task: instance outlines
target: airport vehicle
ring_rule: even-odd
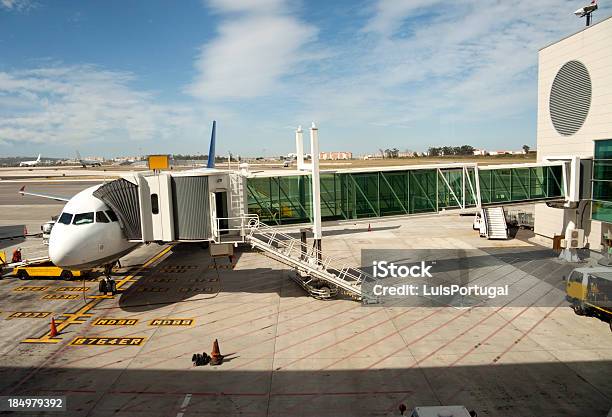
[[[65,279],[66,280],[70,280],[76,277],[82,277],[87,275],[89,271],[73,270],[65,269],[58,267],[48,260],[41,260],[43,261],[31,262],[24,262],[24,264],[13,268],[13,275],[23,280],[38,277],[53,278],[53,277]]]
[[[566,299],[570,302],[575,313],[581,315],[596,317],[608,323],[612,331],[612,268],[603,266],[601,267],[587,267],[574,269],[569,275],[566,282]]]
[[[4,251],[0,251],[0,278],[1,280],[4,272],[4,268],[7,264],[6,259],[6,254]]]
[[[132,242],[126,238],[119,220],[114,211],[101,200],[94,196],[94,192],[104,184],[99,184],[81,191],[71,198],[26,192],[24,186],[18,192],[23,195],[28,195],[66,202],[57,221],[51,230],[49,238],[49,258],[54,265],[72,271],[100,267],[104,267],[104,279],[100,281],[99,288],[100,292],[105,293],[110,292],[114,294],[116,289],[115,283],[111,276],[112,268],[119,259],[136,248],[141,244]],[[208,165],[205,169],[214,169],[216,124],[213,120],[210,145]]]
[[[83,159],[80,154],[78,150],[76,152],[76,160],[80,163],[83,168],[87,168],[87,166],[95,167],[99,167],[102,165],[100,161],[95,160]]]
[[[41,161],[41,154],[39,154],[36,160],[24,161],[20,162],[20,167],[33,167],[39,165]]]

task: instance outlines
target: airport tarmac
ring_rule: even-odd
[[[497,259],[496,265],[486,270],[486,280],[511,280],[517,295],[515,303],[469,308],[441,307],[409,307],[386,304],[368,307],[345,297],[329,301],[311,299],[290,279],[287,267],[241,245],[232,264],[227,258],[213,260],[201,245],[143,246],[124,258],[115,278],[121,292],[114,297],[98,297],[96,281],[19,280],[11,277],[0,281],[0,395],[66,395],[70,416],[326,416],[394,416],[402,402],[409,408],[426,405],[461,404],[483,416],[605,416],[612,405],[612,336],[607,324],[596,319],[576,316],[563,300],[563,276],[574,267],[556,260],[553,253],[524,239],[488,242],[471,229],[472,217],[449,215],[384,220],[371,223],[347,223],[324,229],[323,251],[359,266],[362,249],[461,249]],[[13,206],[1,206],[0,222],[9,223],[14,217],[29,224],[56,213],[61,206],[22,204],[16,214]],[[211,351],[212,340],[218,339],[225,362],[220,366],[192,367],[192,354]],[[38,238],[28,238],[24,251],[45,251]],[[49,319],[54,316],[60,333],[55,338],[49,335]]]

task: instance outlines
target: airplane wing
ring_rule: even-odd
[[[56,201],[60,201],[67,202],[71,199],[68,198],[48,195],[35,193],[26,192],[25,190],[25,186],[23,186],[18,192],[22,195],[27,195],[45,198],[51,199]]]

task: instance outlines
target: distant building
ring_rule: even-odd
[[[352,152],[320,152],[319,157],[320,160],[347,160],[352,159],[353,155],[352,156]]]
[[[403,152],[398,152],[397,158],[408,158],[416,156],[414,151],[405,151]]]
[[[474,156],[486,156],[488,153],[486,149],[475,149],[473,152]]]

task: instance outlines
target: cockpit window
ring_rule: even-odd
[[[73,214],[65,212],[64,213],[63,212],[58,220],[59,223],[63,224],[68,225],[71,223],[73,216]]]
[[[97,211],[96,214],[96,223],[109,223],[110,221],[103,211]]]
[[[106,213],[111,221],[114,222],[118,221],[117,215],[111,210],[106,210]]]
[[[79,225],[93,223],[94,221],[94,214],[93,212],[89,212],[87,213],[83,213],[77,214],[74,216],[73,223],[75,225]]]

